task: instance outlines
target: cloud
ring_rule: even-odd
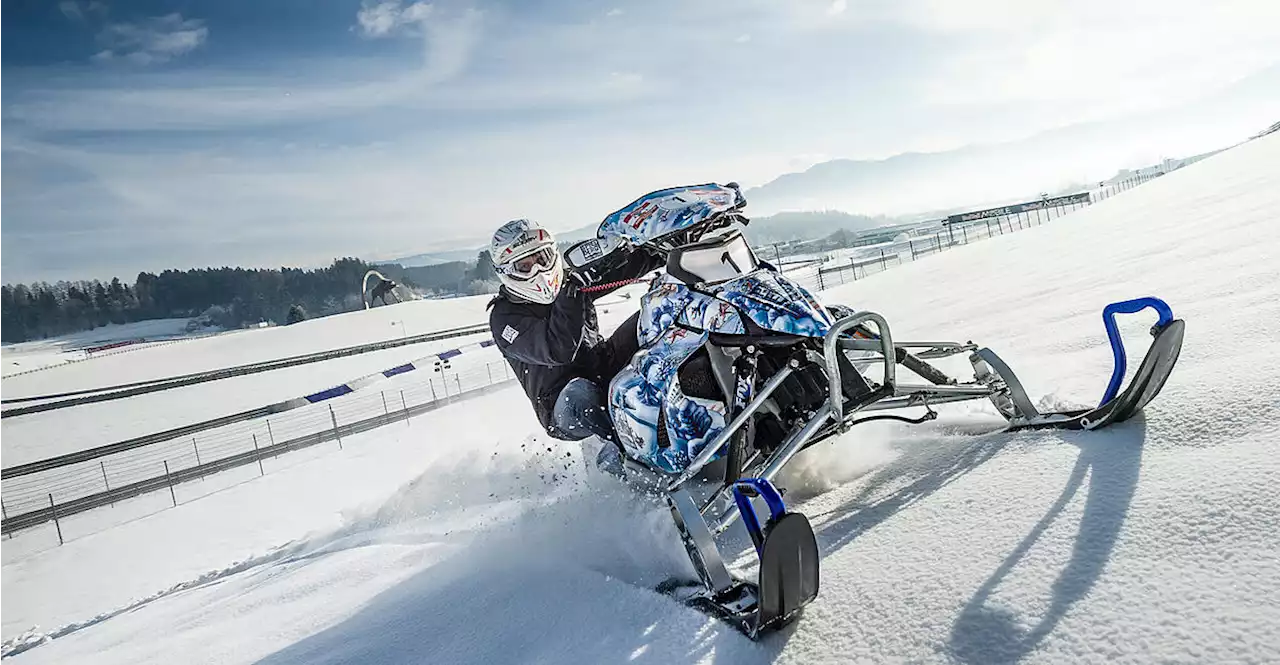
[[[63,0],[58,3],[58,8],[65,18],[74,22],[84,22],[95,17],[105,17],[109,11],[107,5],[97,0]]]
[[[847,0],[833,0],[828,8],[827,13],[830,16],[836,16],[842,14],[847,10],[848,6]]]
[[[80,21],[84,20],[84,14],[79,4],[73,0],[64,0],[58,4],[59,9],[66,18],[75,21]]]
[[[892,20],[922,31],[950,48],[951,52],[919,86],[922,101],[943,106],[1013,104],[1071,105],[1075,121],[1105,118],[1187,102],[1280,62],[1280,45],[1270,27],[1280,21],[1280,5],[1249,0],[1223,0],[1182,12],[1162,0],[1138,0],[1118,4],[1103,0],[1057,0],[1012,4],[999,0],[976,0],[962,4],[938,0],[918,0],[894,5]]]
[[[402,7],[400,0],[364,1],[357,15],[357,25],[364,36],[376,39],[401,34],[405,34],[422,39],[424,50],[422,67],[390,85],[421,93],[424,88],[453,79],[465,69],[480,31],[481,12],[470,8],[448,14],[437,10],[435,5],[419,1]]]
[[[166,62],[194,50],[203,44],[208,38],[209,31],[201,19],[184,19],[180,13],[172,13],[164,16],[148,18],[142,21],[130,23],[113,23],[106,26],[98,35],[97,39],[105,48],[93,56],[94,61],[104,62],[121,59],[140,65]]]
[[[680,182],[737,180],[748,186],[831,157],[866,158],[1016,138],[1139,102],[1156,106],[1169,104],[1167,91],[1206,95],[1218,81],[1246,74],[1276,49],[1265,39],[1271,5],[1255,4],[1252,18],[1233,0],[1182,12],[1142,10],[1144,0],[1116,8],[1101,0],[1037,3],[846,0],[838,16],[832,0],[724,0],[615,3],[627,20],[604,20],[614,2],[584,12],[558,3],[493,2],[476,11],[472,0],[369,0],[337,8],[332,28],[265,45],[260,24],[239,40],[234,24],[208,13],[220,44],[196,67],[125,68],[105,77],[100,67],[31,67],[4,100],[5,158],[24,134],[50,169],[24,169],[16,157],[6,165],[6,260],[15,274],[45,269],[72,277],[109,258],[133,269],[213,263],[323,261],[339,252],[406,254],[468,234],[483,238],[499,220],[520,216],[539,216],[559,230],[589,223],[641,193]],[[107,34],[103,58],[150,63],[207,47],[206,23],[174,15],[103,30],[102,17],[81,0],[65,9],[67,32]],[[1251,116],[1228,125],[1216,110],[1195,117],[1228,133],[1268,125]],[[1152,145],[1170,150],[1171,131]]]
[[[478,10],[467,9],[454,16],[428,20],[426,8],[412,12],[411,22],[419,24],[423,30],[424,47],[423,66],[418,75],[418,83],[425,85],[432,85],[453,79],[463,72],[480,36],[482,15]],[[425,6],[419,3],[409,8]]]
[[[390,35],[405,27],[424,24],[433,13],[434,7],[427,2],[415,2],[402,8],[399,0],[391,0],[375,1],[365,0],[357,14],[357,21],[362,34],[368,37],[378,38]]]

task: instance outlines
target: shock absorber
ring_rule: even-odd
[[[936,385],[953,385],[956,381],[931,365],[900,347],[895,348],[896,356],[896,361],[911,371],[919,375],[926,380]]]
[[[758,371],[757,362],[758,350],[753,346],[748,345],[739,357],[734,361],[735,389],[730,411],[726,418],[726,423],[741,412],[754,396],[754,389]],[[755,421],[752,419],[747,421],[735,435],[729,446],[725,471],[725,484],[736,482],[741,474],[741,467],[747,457],[748,449],[755,436]]]

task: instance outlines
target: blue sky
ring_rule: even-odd
[[[591,223],[645,191],[687,182],[736,180],[750,186],[831,158],[880,159],[905,151],[946,150],[973,143],[1011,141],[1078,123],[1116,123],[1134,154],[1171,154],[1234,142],[1276,120],[1280,92],[1255,86],[1222,111],[1178,114],[1275,71],[1280,58],[1277,2],[1189,2],[853,0],[622,0],[617,2],[308,0],[134,1],[67,0],[6,5],[3,17],[3,282],[98,277],[212,265],[320,265],[339,255],[384,258],[482,242],[505,219],[529,215],[565,231]],[[1133,118],[1154,114],[1175,118],[1150,135],[1133,131]]]

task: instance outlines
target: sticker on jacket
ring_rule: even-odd
[[[518,336],[519,332],[511,326],[507,325],[502,333],[502,337],[509,343],[513,343]]]

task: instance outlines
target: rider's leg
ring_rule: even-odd
[[[570,381],[560,393],[552,412],[552,425],[558,438],[569,440],[582,440],[594,435],[603,442],[596,459],[597,466],[616,475],[623,476],[620,444],[608,414],[603,391],[595,383],[580,377]]]
[[[566,440],[579,440],[595,435],[608,442],[616,442],[616,434],[608,414],[603,391],[598,385],[587,379],[579,377],[571,380],[562,390],[557,399],[552,412],[552,424]]]

